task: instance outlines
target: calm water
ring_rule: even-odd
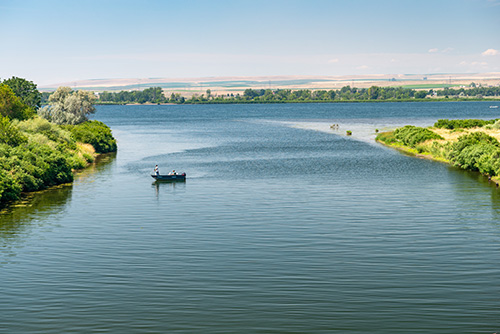
[[[0,214],[0,333],[433,333],[491,333],[500,330],[500,191],[481,176],[438,163],[409,157],[374,143],[374,130],[407,124],[430,125],[440,118],[497,118],[487,103],[388,103],[380,104],[231,105],[215,106],[99,106],[96,118],[109,124],[119,142],[119,153],[102,157],[100,163],[78,175],[75,183],[31,196],[25,202]],[[150,175],[156,163],[164,174],[172,169],[188,172],[186,184],[154,184]],[[338,132],[329,128],[331,123],[341,124]],[[353,137],[344,136],[346,130],[353,130]]]

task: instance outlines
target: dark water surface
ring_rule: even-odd
[[[434,333],[492,333],[500,329],[500,191],[481,176],[434,162],[409,157],[374,143],[374,130],[406,124],[430,125],[440,118],[499,118],[485,103],[385,103],[381,104],[321,104],[186,106],[100,106],[95,116],[109,125],[118,141],[119,153],[102,157],[98,165],[82,173],[73,184],[30,196],[22,206],[10,208],[0,214],[0,333]],[[164,174],[171,169],[188,173],[187,183],[155,184],[149,175],[157,163]],[[329,130],[330,123],[340,123],[340,131]],[[345,130],[353,130],[353,137],[344,137]]]

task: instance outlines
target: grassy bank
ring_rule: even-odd
[[[375,140],[381,143],[420,157],[428,158],[448,163],[466,170],[475,171],[492,178],[498,185],[500,181],[500,120],[440,120],[431,127],[427,128],[416,127],[408,125],[390,132],[380,133]]]
[[[116,142],[111,133],[110,129],[103,123],[96,121],[89,121],[76,125],[58,125],[51,123],[44,119],[37,117],[21,121],[0,116],[0,207],[11,201],[18,200],[23,192],[30,192],[44,189],[48,187],[73,181],[73,172],[86,167],[90,163],[92,163],[98,154],[116,151]]]

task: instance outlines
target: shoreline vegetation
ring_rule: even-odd
[[[74,174],[92,164],[99,154],[117,151],[116,141],[113,137],[110,128],[101,122],[88,120],[87,115],[96,111],[92,103],[94,99],[93,93],[74,91],[67,87],[61,87],[52,95],[48,106],[41,108],[41,95],[33,83],[19,78],[14,77],[0,83],[0,208],[21,198],[23,193],[34,192],[73,181]]]
[[[220,95],[214,94],[208,88],[204,94],[195,94],[189,97],[183,96],[179,93],[173,93],[169,95],[160,87],[153,87],[142,90],[135,90],[115,92],[104,91],[97,94],[96,104],[104,105],[109,104],[219,104],[284,103],[347,103],[351,102],[360,103],[385,102],[417,102],[466,101],[500,101],[500,87],[484,87],[471,83],[468,87],[421,90],[399,87],[383,87],[373,86],[369,88],[359,88],[347,86],[334,90],[316,90],[302,89],[298,90],[284,89],[247,89],[241,94],[224,94]],[[52,93],[45,92],[43,96],[45,102]]]
[[[442,162],[470,171],[479,172],[495,183],[498,188],[500,184],[500,119],[486,120],[473,119],[457,120],[440,119],[433,126],[425,128],[408,125],[388,132],[379,133],[376,138],[377,142],[415,156]]]

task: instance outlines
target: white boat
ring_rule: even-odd
[[[488,107],[491,109],[496,109],[500,107],[497,105],[493,105]]]

